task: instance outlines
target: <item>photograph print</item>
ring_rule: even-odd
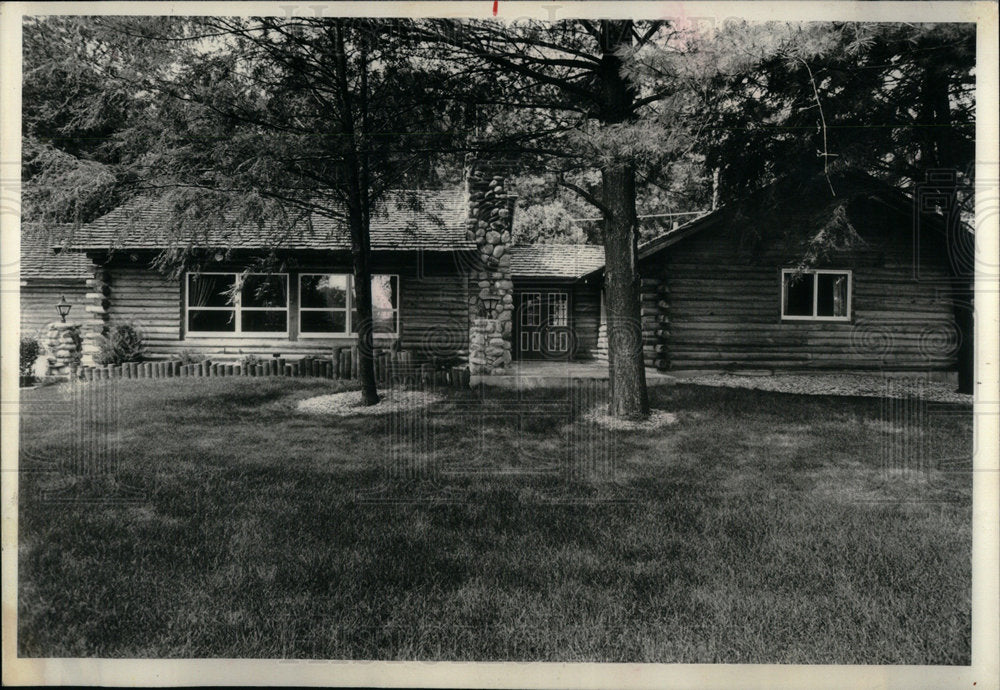
[[[19,221],[20,257],[4,256],[4,292],[18,294],[19,317],[5,308],[3,330],[19,329],[16,474],[16,576],[9,647],[16,659],[219,659],[937,666],[973,664],[973,468],[989,450],[974,442],[977,355],[992,315],[976,310],[976,189],[976,151],[977,23],[963,2],[949,21],[811,20],[691,15],[680,2],[672,16],[504,8],[466,18],[348,16],[337,6],[275,8],[271,16],[183,16],[145,7],[138,15],[46,13],[27,4],[21,18],[19,217],[6,213],[4,243]]]

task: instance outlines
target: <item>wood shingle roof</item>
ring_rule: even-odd
[[[351,246],[349,229],[344,221],[313,213],[309,223],[301,222],[292,230],[283,230],[275,223],[248,223],[224,222],[222,227],[207,229],[185,225],[182,213],[165,202],[136,199],[87,224],[73,230],[68,246],[71,250],[106,249],[160,249],[172,247],[187,247],[238,249],[256,249],[276,247],[291,249],[349,250]],[[376,250],[416,250],[449,251],[475,249],[475,243],[466,238],[467,203],[463,189],[437,191],[411,190],[390,192],[371,218],[371,249]]]
[[[54,247],[60,243],[69,226],[59,226],[55,229],[45,229],[38,226],[26,224],[22,227],[20,246],[20,280],[82,280],[92,276],[93,267],[89,259],[82,254],[55,251]]]
[[[598,245],[578,244],[535,244],[515,246],[511,248],[511,271],[514,278],[554,278],[577,279],[604,267],[604,248]]]

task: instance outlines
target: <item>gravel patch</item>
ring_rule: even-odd
[[[712,386],[744,388],[809,395],[829,395],[898,398],[913,396],[932,402],[961,403],[972,404],[973,396],[955,392],[953,384],[916,378],[904,378],[856,375],[795,375],[788,374],[766,376],[708,375],[679,378],[678,383]]]
[[[583,416],[584,420],[592,422],[605,429],[633,431],[640,430],[652,430],[672,425],[677,421],[676,414],[660,410],[653,410],[647,418],[640,420],[633,420],[614,417],[608,414],[606,406],[600,406],[592,410]]]
[[[342,416],[365,415],[377,415],[417,409],[428,406],[443,399],[442,395],[427,392],[398,390],[389,390],[381,395],[379,404],[370,406],[361,406],[361,395],[359,391],[351,391],[314,397],[302,400],[297,405],[297,410],[304,413]]]

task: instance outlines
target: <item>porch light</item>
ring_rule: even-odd
[[[61,318],[61,321],[65,323],[66,322],[66,318],[71,309],[72,305],[66,300],[64,295],[61,295],[60,301],[56,305],[57,310]]]
[[[499,297],[492,296],[481,298],[482,309],[485,317],[489,318],[493,314],[496,307],[500,301]]]

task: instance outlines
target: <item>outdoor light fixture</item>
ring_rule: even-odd
[[[72,305],[66,300],[64,295],[61,295],[60,301],[56,305],[57,310],[61,318],[61,321],[65,323],[66,322],[66,318],[71,309]]]
[[[494,310],[500,300],[496,297],[482,297],[481,301],[484,313],[484,316],[489,317],[494,313]]]

